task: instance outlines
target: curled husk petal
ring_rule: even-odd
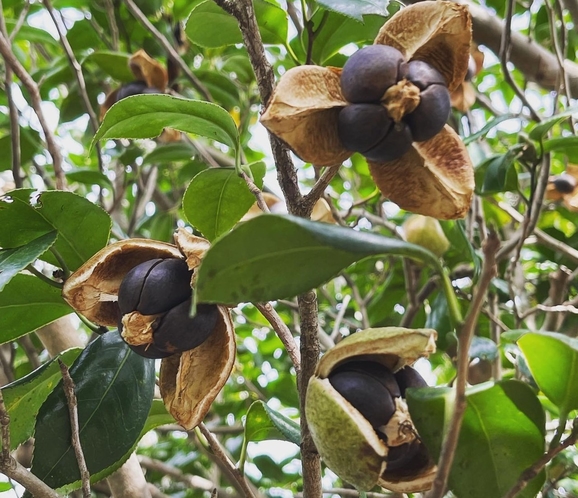
[[[216,327],[208,339],[199,346],[193,349],[180,354],[175,354],[163,360],[161,366],[159,384],[162,398],[169,411],[178,423],[189,430],[197,426],[204,418],[214,400],[226,382],[232,370],[235,358],[235,345],[234,328],[229,311],[225,307],[219,306],[219,316]]]
[[[467,7],[448,1],[424,1],[405,7],[399,11],[386,22],[379,32],[374,43],[393,46],[399,50],[407,60],[424,60],[434,67],[444,76],[449,92],[455,90],[464,79],[467,71],[469,59],[471,34],[471,20]]]
[[[305,414],[316,447],[327,466],[343,479],[362,491],[370,490],[377,484],[398,492],[411,492],[424,490],[430,487],[435,474],[435,464],[431,461],[414,475],[397,476],[393,470],[385,476],[389,448],[413,441],[418,438],[404,399],[395,398],[396,412],[383,429],[388,437],[388,445],[381,439],[368,421],[347,401],[333,387],[328,379],[330,373],[339,366],[349,361],[360,360],[376,361],[396,371],[435,351],[436,330],[428,329],[409,329],[398,327],[387,327],[378,329],[369,329],[349,336],[329,351],[321,358],[314,375],[309,382],[306,397]]]
[[[293,151],[303,160],[319,166],[338,166],[353,153],[345,149],[338,136],[337,117],[339,110],[347,104],[341,92],[340,81],[340,70],[335,68],[305,65],[292,68],[281,77],[260,120],[267,129],[286,142]]]
[[[111,244],[97,253],[87,261],[67,279],[64,285],[62,294],[65,300],[77,311],[93,322],[105,326],[116,326],[120,317],[120,311],[117,304],[119,287],[126,273],[134,267],[146,261],[157,258],[182,258],[183,256],[174,245],[147,239],[128,239]]]
[[[368,162],[371,174],[377,186],[384,195],[405,210],[439,219],[453,219],[462,218],[466,215],[470,205],[474,187],[473,166],[463,142],[450,126],[446,125],[443,130],[431,139],[423,142],[414,142],[412,148],[400,159],[384,163]]]
[[[163,92],[165,91],[168,83],[168,74],[166,69],[157,61],[149,56],[144,49],[140,49],[131,56],[129,60],[129,67],[137,79],[138,80],[145,81],[149,88],[155,88]]]

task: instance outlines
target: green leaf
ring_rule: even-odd
[[[114,104],[107,112],[102,123],[92,141],[91,148],[98,140],[105,139],[126,138],[135,139],[156,137],[167,127],[213,139],[230,147],[236,151],[238,147],[238,132],[234,120],[226,110],[219,106],[210,102],[173,97],[169,95],[153,94],[144,94],[125,98]]]
[[[11,249],[0,249],[0,291],[2,291],[6,284],[16,275],[37,259],[42,254],[52,246],[56,240],[57,236],[57,230],[45,234],[22,246]]]
[[[246,458],[246,451],[249,442],[257,442],[267,440],[279,440],[292,442],[297,445],[301,444],[300,428],[299,424],[269,407],[263,401],[255,401],[249,408],[245,419],[244,438],[241,451],[240,466],[243,469]]]
[[[201,3],[192,10],[186,25],[185,31],[189,39],[195,44],[209,48],[214,48],[243,43],[243,39],[236,20],[213,2],[209,0]],[[254,0],[254,7],[257,20],[263,43],[268,44],[286,44],[288,25],[286,12],[277,5],[264,0]]]
[[[518,340],[518,344],[526,359],[530,370],[541,391],[564,413],[578,408],[578,339],[569,337],[559,333],[549,332],[534,332],[525,334]]]
[[[174,418],[167,410],[163,401],[159,399],[153,399],[149,413],[140,435],[139,439],[152,429],[163,425],[176,423]]]
[[[389,4],[389,0],[318,0],[318,3],[328,9],[334,11],[362,22],[363,20],[363,15],[374,14],[385,16],[388,14],[387,8]]]
[[[476,336],[473,336],[469,351],[469,358],[478,358],[484,360],[490,361],[494,361],[499,354],[498,348],[495,342],[488,338]]]
[[[94,62],[105,72],[114,79],[123,83],[127,83],[135,80],[135,78],[129,67],[130,54],[102,50],[91,53],[85,60],[85,62]]]
[[[573,107],[569,108],[562,112],[544,120],[534,125],[530,125],[527,130],[529,134],[530,139],[535,140],[541,140],[546,135],[549,130],[559,123],[571,116],[578,114],[578,105]]]
[[[461,498],[483,498],[504,496],[517,481],[523,471],[542,457],[544,449],[545,419],[543,408],[532,389],[522,382],[511,380],[494,384],[484,383],[469,389],[467,393],[467,405],[451,472],[449,478],[449,487],[453,493]],[[407,398],[411,416],[422,439],[435,460],[439,457],[445,428],[451,414],[453,394],[450,388],[408,389]],[[535,497],[545,479],[543,471],[517,496],[526,498]]]
[[[37,132],[28,128],[20,127],[20,152],[21,150],[20,165],[23,166],[29,164],[35,155],[38,154],[41,148],[41,144],[39,136]],[[9,170],[12,166],[12,143],[10,134],[0,138],[0,171]]]
[[[211,241],[230,230],[242,217],[255,202],[255,197],[250,191],[245,181],[239,176],[234,168],[210,168],[196,175],[189,185],[183,198],[183,209],[186,217],[190,223],[203,233],[206,238]],[[252,165],[257,186],[261,186],[265,170],[264,163],[260,162]]]
[[[501,192],[518,190],[518,180],[514,162],[518,154],[517,148],[513,148],[504,154],[496,155],[489,157],[476,168],[475,173],[476,192],[480,195],[490,195]]]
[[[74,311],[63,300],[60,289],[45,283],[35,276],[23,274],[18,274],[11,279],[0,293],[0,315],[2,319],[2,325],[0,329],[0,344],[8,342],[47,324]]]
[[[320,10],[312,17],[315,31],[315,37],[313,45],[312,58],[315,62],[322,65],[329,59],[340,51],[346,44],[355,43],[360,45],[367,44],[371,44],[382,26],[385,20],[382,16],[371,15],[363,17],[363,24],[351,18],[332,12]],[[303,36],[303,45],[307,47],[308,41],[308,34],[305,30]]]
[[[143,162],[149,164],[173,162],[190,160],[195,154],[195,149],[190,144],[182,142],[176,142],[172,143],[159,145],[152,151],[143,158]]]
[[[237,226],[234,230],[215,242],[206,255],[199,269],[197,284],[197,297],[199,302],[215,302],[233,304],[251,301],[258,302],[293,296],[307,291],[323,283],[354,262],[367,257],[387,254],[410,257],[427,263],[442,272],[439,261],[435,255],[419,246],[396,239],[319,222],[314,222],[291,216],[282,216],[265,214]]]
[[[154,391],[155,377],[154,360],[145,359],[131,351],[117,332],[108,332],[98,338],[85,349],[70,370],[78,403],[78,414],[81,444],[92,482],[96,482],[107,476],[120,467],[137,443],[150,411]],[[80,474],[71,442],[70,422],[65,394],[60,383],[49,396],[39,412],[35,429],[35,446],[32,472],[52,488],[58,488],[65,493],[80,486]]]
[[[73,348],[64,352],[24,377],[2,388],[2,393],[10,419],[10,439],[11,449],[14,449],[33,435],[36,417],[41,406],[62,377],[57,359],[62,361],[69,367],[84,349],[80,348]]]
[[[112,183],[106,175],[98,171],[86,169],[71,171],[66,173],[66,177],[69,182],[76,182],[91,186],[94,185],[98,185],[103,188],[113,189],[114,188]]]
[[[465,145],[467,145],[477,140],[486,136],[488,132],[501,123],[508,120],[514,119],[518,120],[519,116],[512,114],[504,114],[489,121],[482,129],[475,133],[464,138],[463,141]]]
[[[74,271],[107,243],[111,226],[110,216],[103,209],[84,198],[70,192],[60,191],[46,191],[33,196],[35,190],[27,189],[15,190],[0,198],[0,225],[3,229],[0,233],[0,245],[4,248],[14,248],[24,245],[53,230],[58,230],[58,237],[53,247],[62,257],[70,270]],[[60,267],[60,263],[48,252],[42,259]]]

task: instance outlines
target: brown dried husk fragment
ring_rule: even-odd
[[[168,83],[168,74],[164,66],[147,54],[145,50],[141,49],[131,56],[129,60],[129,66],[137,80],[145,81],[148,88],[155,88],[163,92],[165,91]]]
[[[234,365],[236,349],[235,345],[234,328],[230,314],[227,308],[219,306],[219,317],[216,327],[207,340],[198,347],[180,354],[175,354],[162,360],[159,383],[162,398],[170,413],[180,425],[189,430],[197,426],[204,418],[214,400],[226,382]]]
[[[470,51],[471,29],[471,20],[467,7],[448,1],[424,1],[405,7],[392,16],[384,25],[379,32],[374,43],[393,46],[399,50],[407,60],[423,60],[437,69],[444,77],[450,92],[456,89],[463,80],[467,71]]]
[[[453,219],[462,218],[466,215],[470,205],[474,187],[474,177],[472,164],[464,144],[450,126],[446,125],[443,130],[430,140],[422,142],[414,142],[412,147],[401,159],[383,163],[368,162],[371,174],[376,184],[384,196],[399,205],[402,209],[439,219]]]
[[[286,142],[293,151],[303,160],[319,166],[338,166],[353,153],[342,146],[337,130],[337,116],[341,108],[348,104],[341,93],[340,80],[341,71],[335,68],[315,66],[298,66],[287,71],[280,80],[260,120],[267,129]]]
[[[182,258],[183,256],[174,245],[147,239],[128,239],[111,244],[94,255],[69,277],[64,284],[62,294],[64,299],[77,311],[96,324],[107,326],[116,326],[120,318],[120,312],[117,304],[119,287],[126,273],[134,267],[146,261],[157,258]]]

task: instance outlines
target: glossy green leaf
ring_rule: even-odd
[[[519,119],[519,117],[515,115],[511,114],[503,114],[491,120],[477,132],[464,138],[463,140],[464,144],[468,145],[468,144],[486,136],[491,130],[501,123],[505,121],[515,119]]]
[[[137,443],[150,411],[154,391],[155,377],[154,360],[145,359],[131,351],[117,332],[108,332],[91,343],[79,357],[70,370],[78,402],[78,414],[81,444],[92,482],[96,482],[109,475],[121,465]],[[60,383],[49,396],[39,412],[35,429],[35,446],[32,472],[49,486],[67,492],[80,486],[80,474],[71,442],[70,422],[65,394]]]
[[[323,65],[329,59],[340,51],[345,44],[356,43],[360,45],[371,44],[385,21],[385,17],[373,15],[363,16],[363,24],[351,18],[334,12],[330,12],[319,10],[312,18],[315,30],[315,37],[313,45],[312,58],[315,63]],[[306,30],[304,34],[303,44],[306,48],[308,42]]]
[[[578,340],[559,333],[549,332],[531,332],[523,335],[518,341],[518,345],[524,354],[533,377],[543,393],[563,412],[567,413],[571,410],[578,409]]]
[[[238,144],[238,132],[234,120],[226,110],[219,106],[210,102],[173,97],[169,95],[153,94],[144,94],[125,98],[114,104],[108,111],[92,142],[92,147],[99,140],[113,138],[128,138],[133,139],[158,137],[164,128],[169,127],[185,132],[202,136],[217,141],[237,150]]]
[[[2,318],[0,330],[0,344],[11,341],[59,318],[73,312],[72,308],[63,300],[60,289],[43,282],[37,277],[24,274],[18,274],[11,279],[0,293],[0,314]]]
[[[33,435],[36,417],[41,406],[62,377],[57,359],[70,366],[83,350],[82,348],[72,348],[62,353],[24,377],[2,388],[2,393],[10,419],[10,439],[11,449],[14,449]]]
[[[482,360],[493,361],[496,359],[499,354],[498,348],[495,342],[488,338],[476,336],[474,336],[470,345],[469,354],[470,358],[477,358]]]
[[[197,297],[200,302],[217,302],[231,304],[251,301],[258,302],[293,296],[307,291],[323,283],[354,262],[369,256],[389,254],[410,257],[427,263],[440,270],[439,261],[433,254],[419,246],[396,239],[319,222],[314,222],[291,216],[267,215],[259,216],[238,226],[231,232],[215,242],[204,258],[199,270],[197,284]]]
[[[529,136],[532,140],[540,140],[545,136],[548,131],[561,122],[566,119],[570,117],[578,114],[578,107],[574,106],[564,111],[549,118],[543,120],[539,123],[530,125],[528,128]]]
[[[114,79],[123,83],[134,81],[135,78],[129,67],[130,54],[101,50],[91,53],[85,60],[85,62],[94,62],[105,72]]]
[[[3,229],[0,233],[0,247],[13,248],[25,245],[40,236],[57,229],[58,237],[53,247],[64,260],[71,271],[75,270],[99,250],[106,245],[110,233],[111,221],[110,217],[103,209],[80,196],[67,191],[47,191],[36,194],[30,189],[14,190],[0,199],[0,225]],[[43,259],[57,266],[61,265],[50,253],[46,253]]]
[[[173,143],[159,145],[151,152],[143,158],[143,162],[148,164],[163,163],[181,161],[188,161],[194,156],[196,151],[190,144],[182,142],[175,142]]]
[[[213,2],[209,0],[201,3],[192,10],[186,25],[185,31],[189,39],[195,44],[209,48],[214,48],[242,43],[243,39],[236,20]],[[288,24],[285,10],[270,2],[263,0],[254,0],[255,13],[262,39],[264,44],[284,44],[287,39]]]
[[[545,417],[543,409],[533,390],[526,384],[513,380],[496,383],[484,383],[469,389],[467,393],[467,406],[449,480],[449,489],[459,498],[483,498],[504,496],[517,481],[523,471],[538,460],[544,453]],[[452,390],[448,388],[408,389],[407,400],[412,418],[420,435],[434,459],[438,459],[441,448],[444,428],[451,417]],[[518,496],[524,498],[533,498],[540,489],[545,477],[542,471]]]
[[[20,127],[20,149],[21,153],[20,162],[21,166],[28,165],[36,154],[41,150],[41,143],[40,138],[37,132],[28,128]],[[0,138],[0,171],[9,170],[12,166],[12,143],[10,134]]]
[[[234,107],[239,105],[240,99],[238,88],[229,77],[215,70],[205,69],[195,70],[195,74],[203,83],[210,93],[213,98],[222,105],[225,109],[230,110]]]
[[[103,188],[113,189],[113,185],[109,178],[104,174],[94,170],[85,169],[72,171],[66,173],[66,177],[69,182],[76,182],[91,186],[93,185],[97,185]]]
[[[267,404],[262,401],[255,401],[250,407],[247,413],[245,421],[244,436],[240,459],[241,463],[239,467],[243,468],[246,457],[246,451],[249,442],[257,442],[267,440],[279,440],[292,442],[299,446],[301,442],[300,427],[298,423],[270,408]]]
[[[480,195],[490,195],[501,192],[517,190],[518,186],[517,174],[514,163],[519,151],[514,147],[504,154],[497,155],[489,157],[476,168],[475,173],[476,192]]]
[[[255,197],[250,191],[245,181],[238,176],[234,168],[210,168],[196,175],[189,185],[183,198],[183,208],[185,215],[190,223],[203,233],[206,238],[211,241],[230,230],[242,217],[255,202]],[[261,186],[265,171],[264,163],[260,162],[251,166],[257,186]]]
[[[174,418],[167,410],[165,405],[161,399],[153,399],[150,410],[145,423],[141,432],[141,435],[139,439],[151,430],[163,425],[176,423]]]
[[[319,4],[328,9],[353,18],[359,21],[363,21],[363,15],[374,14],[385,16],[388,14],[387,8],[389,4],[389,0],[318,0]]]
[[[0,292],[13,277],[32,263],[42,254],[52,246],[56,240],[57,236],[57,231],[53,230],[22,246],[11,249],[0,249]]]

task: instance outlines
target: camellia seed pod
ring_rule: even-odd
[[[303,160],[317,166],[338,167],[356,151],[367,157],[370,173],[382,194],[406,210],[440,219],[464,218],[469,209],[474,189],[474,171],[467,149],[460,138],[446,122],[450,109],[450,93],[460,86],[467,74],[471,37],[471,20],[467,7],[450,1],[422,1],[400,9],[384,24],[371,47],[362,48],[351,56],[343,68],[304,65],[291,68],[282,75],[260,119],[261,123],[286,143]]]
[[[114,327],[122,320],[122,325],[130,332],[125,339],[132,342],[132,347],[145,357],[163,357],[160,372],[160,390],[165,404],[172,415],[185,429],[192,429],[201,422],[229,376],[234,363],[236,348],[233,323],[228,308],[222,306],[197,304],[197,315],[189,317],[191,306],[191,287],[194,282],[195,271],[210,245],[207,240],[192,235],[182,228],[175,235],[175,245],[144,239],[130,239],[111,244],[97,253],[67,279],[63,288],[63,298],[77,311],[96,324]],[[175,284],[176,290],[163,287],[166,283],[161,276],[166,274]],[[198,342],[198,335],[193,333],[195,329],[202,329],[202,340]],[[155,293],[160,279],[162,297]],[[122,287],[129,291],[126,296],[120,296]],[[183,333],[173,334],[175,330]]]
[[[430,329],[408,329],[397,327],[364,330],[346,338],[322,357],[315,372],[309,383],[306,397],[305,414],[315,445],[326,465],[340,477],[362,491],[370,491],[376,484],[393,491],[407,493],[430,489],[437,468],[419,437],[411,419],[404,397],[407,387],[425,387],[425,380],[410,366],[418,359],[434,352],[437,333]]]

